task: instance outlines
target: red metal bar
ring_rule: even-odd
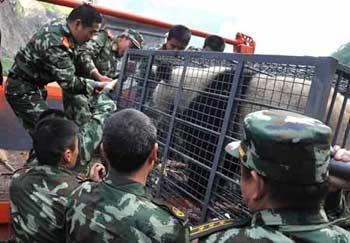
[[[159,27],[167,29],[172,28],[173,24],[141,16],[127,13],[96,5],[93,5],[100,13],[128,20]],[[83,2],[84,1],[72,0],[38,0],[45,2],[64,6],[73,8],[82,4]],[[206,38],[210,34],[209,33],[193,29],[191,29],[191,34],[197,36]],[[227,44],[236,45],[240,44],[241,43],[237,41],[232,39],[224,38],[224,39]]]

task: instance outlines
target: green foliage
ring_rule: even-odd
[[[332,56],[336,58],[340,63],[345,65],[350,66],[350,42],[347,43],[339,47],[337,51],[332,54]]]
[[[14,61],[12,58],[3,57],[2,56],[1,61],[3,68],[3,74],[4,76],[8,75],[8,72],[12,65],[13,65]]]

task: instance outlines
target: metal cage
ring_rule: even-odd
[[[118,109],[135,108],[141,110],[153,119],[158,129],[159,157],[159,164],[148,180],[148,186],[156,197],[160,197],[187,212],[192,223],[201,223],[211,219],[228,217],[233,218],[249,216],[249,211],[242,201],[239,184],[240,174],[240,164],[225,154],[224,148],[227,143],[236,139],[240,139],[242,122],[245,115],[253,111],[264,109],[283,109],[305,114],[327,122],[334,128],[334,143],[346,144],[349,131],[350,106],[347,100],[350,89],[350,70],[338,64],[335,59],[328,57],[306,57],[232,54],[227,53],[130,50],[126,53],[116,90]]]

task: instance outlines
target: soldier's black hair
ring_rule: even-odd
[[[217,35],[210,35],[206,37],[205,40],[203,47],[203,48],[208,47],[213,51],[222,52],[224,51],[225,47],[225,42],[223,38]]]
[[[78,132],[78,127],[71,121],[66,119],[60,118],[45,118],[38,122],[35,128],[33,136],[33,146],[37,157],[40,164],[57,165],[60,161],[66,149],[71,149],[73,152],[75,149],[75,140],[77,136]]]
[[[142,167],[151,153],[152,149],[156,142],[157,135],[157,131],[153,123],[150,118],[141,112],[134,109],[124,109],[113,114],[106,122],[103,131],[103,149],[106,157],[112,168],[113,168],[118,172],[124,174],[130,174]]]
[[[174,25],[169,31],[167,39],[169,40],[173,38],[182,43],[186,45],[187,46],[191,38],[191,33],[190,29],[183,25]]]
[[[48,109],[44,111],[39,115],[39,119],[38,119],[39,121],[43,119],[50,118],[65,118],[65,114],[64,111],[57,109],[50,109],[52,108]]]
[[[272,203],[286,205],[287,208],[304,209],[317,209],[321,207],[322,203],[325,199],[328,192],[328,182],[321,183],[309,185],[304,185],[292,183],[284,183],[277,181],[261,176],[264,181],[268,195],[269,199]],[[251,170],[242,165],[242,174],[241,176],[248,180],[251,178],[250,172]]]
[[[67,19],[67,22],[71,22],[75,20],[79,19],[82,21],[82,25],[85,27],[92,27],[94,23],[102,23],[102,21],[103,19],[101,14],[93,7],[89,4],[83,4],[73,9],[69,15]]]

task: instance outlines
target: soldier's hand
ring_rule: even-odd
[[[100,82],[108,82],[112,81],[112,79],[108,77],[101,74],[100,73],[96,67],[91,73],[92,77],[96,80]]]
[[[110,77],[104,76],[103,75],[99,77],[98,81],[103,82],[109,82],[113,80],[114,79],[108,78]]]
[[[95,82],[94,91],[95,94],[99,94],[109,82]]]
[[[185,171],[188,167],[188,164],[183,163],[172,160],[168,160],[168,161],[166,166],[164,170],[162,163],[157,165],[157,169],[161,172],[166,176],[172,177],[176,180],[182,182],[187,182],[188,180],[188,175],[186,175]]]
[[[329,191],[334,192],[338,190],[343,189],[349,190],[350,188],[350,181],[345,180],[341,178],[331,175],[330,175],[328,180],[329,184]],[[334,145],[336,146],[333,146],[331,151],[332,155],[335,160],[343,162],[347,162],[350,161],[350,151],[340,147],[339,145]]]
[[[332,152],[333,158],[336,160],[345,162],[350,161],[350,151],[340,147],[339,145],[335,145],[334,147],[333,145]]]
[[[104,165],[100,163],[96,163],[91,166],[91,167],[89,175],[90,179],[96,182],[100,182],[105,177],[106,173],[106,169]]]

